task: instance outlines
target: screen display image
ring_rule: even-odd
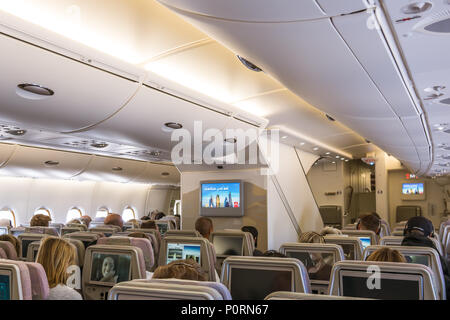
[[[355,246],[352,244],[340,244],[341,248],[342,247],[344,254],[346,260],[355,260]]]
[[[370,237],[359,237],[359,239],[360,239],[362,243],[363,249],[363,251],[366,247],[371,245],[371,242]]]
[[[10,294],[10,276],[8,275],[0,275],[0,300],[9,300],[11,299]]]
[[[243,254],[243,248],[242,250],[243,244],[243,238],[241,237],[223,236],[214,236],[213,240],[213,244],[215,249],[216,255],[226,255],[224,256],[235,255],[242,256]]]
[[[230,292],[233,300],[263,300],[268,295],[273,292],[280,291],[293,291],[292,278],[292,271],[247,269],[236,268],[232,267],[230,276],[231,284]]]
[[[424,184],[422,183],[404,183],[402,186],[402,194],[407,195],[423,195],[424,193]]]
[[[185,244],[171,243],[167,243],[167,264],[173,261],[177,260],[188,259],[192,259],[201,265],[200,252],[201,254],[201,249],[200,245],[192,244]]]
[[[428,259],[428,257],[427,256],[415,255],[406,255],[406,254],[404,255],[408,263],[423,264],[421,265],[429,266]]]
[[[202,208],[240,208],[240,187],[241,183],[235,182],[231,182],[229,183],[203,183],[201,186],[201,202]]]
[[[164,236],[168,229],[168,224],[164,223],[156,223],[158,229],[161,235]]]
[[[290,251],[286,251],[286,255],[289,257],[295,258],[301,261],[305,266],[308,272],[310,280],[329,281],[332,269],[334,262],[334,255],[331,253],[320,253],[318,252],[314,253],[300,252]]]
[[[35,241],[39,241],[39,239],[22,239],[21,244],[22,242],[22,257],[27,257],[27,253],[29,244]]]
[[[94,281],[103,283],[107,283],[112,285],[119,282],[126,281],[130,280],[131,256],[130,254],[115,254],[94,252],[92,255],[91,281]]]
[[[343,296],[379,299],[392,300],[417,300],[420,298],[419,293],[419,281],[408,280],[386,279],[381,278],[380,283],[380,289],[369,289],[367,285],[367,277],[342,276],[343,292]]]

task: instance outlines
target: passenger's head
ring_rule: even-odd
[[[157,212],[155,215],[154,220],[159,220],[164,217],[167,216],[162,212]]]
[[[375,251],[370,255],[367,257],[366,261],[374,261],[395,262],[402,262],[406,263],[407,262],[405,258],[398,250],[394,250],[387,247],[385,247]]]
[[[248,232],[252,234],[254,240],[255,246],[256,248],[257,246],[258,230],[253,226],[243,226],[241,229],[241,231],[246,232]]]
[[[280,257],[287,258],[287,256],[286,255],[279,252],[275,250],[267,250],[269,251],[265,251],[262,256],[269,257]]]
[[[202,270],[200,265],[190,258],[185,260],[177,260],[172,262],[165,266],[159,266],[155,271],[152,278],[157,279],[163,279],[172,278],[190,280],[203,281],[207,281],[208,278],[206,273]]]
[[[88,227],[89,227],[89,225],[92,220],[90,216],[85,215],[81,217],[80,216],[80,221]]]
[[[318,233],[313,231],[308,231],[310,232],[305,232],[300,235],[299,240],[300,243],[325,243],[324,238],[323,236]]]
[[[155,220],[156,215],[160,212],[157,210],[155,210],[150,213],[150,218],[153,220]]]
[[[422,216],[415,216],[417,217],[413,217],[408,220],[404,230],[405,236],[413,235],[417,235],[421,236],[430,237],[433,235],[434,229],[432,222],[428,219]]]
[[[157,230],[157,226],[155,222],[156,221],[151,220],[147,220],[142,222],[140,228],[145,229],[153,229]]]
[[[367,230],[375,232],[377,234],[379,234],[381,226],[381,219],[376,216],[377,215],[371,214],[366,214],[361,216],[358,223],[357,224],[357,230]]]
[[[151,241],[150,237],[144,233],[142,232],[135,232],[131,233],[127,235],[128,237],[141,238],[145,238]]]
[[[320,235],[324,236],[328,234],[340,235],[342,234],[341,230],[328,226],[326,226],[321,230]]]
[[[11,243],[14,247],[18,256],[20,255],[20,244],[19,240],[15,237],[11,235],[7,234],[3,235],[0,235],[0,241],[7,241]]]
[[[141,221],[150,220],[152,219],[148,216],[142,216],[140,219]]]
[[[75,263],[75,248],[66,240],[62,238],[51,237],[47,237],[43,239],[39,249],[36,262],[40,263],[43,266],[47,276],[49,287],[52,288],[59,284],[66,285],[69,274],[67,272],[67,268]]]
[[[204,238],[209,239],[210,235],[213,231],[213,223],[211,219],[206,217],[200,217],[196,220],[195,225],[195,230],[197,230]]]
[[[37,214],[33,216],[30,222],[30,225],[31,227],[38,226],[48,227],[51,220],[51,218],[47,215],[41,214]]]
[[[113,225],[118,226],[121,228],[123,228],[123,222],[122,218],[119,214],[113,213],[109,214],[108,214],[105,219],[104,222],[105,225]]]

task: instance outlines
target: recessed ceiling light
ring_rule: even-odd
[[[183,125],[179,123],[173,122],[168,122],[163,125],[162,130],[165,132],[172,132],[173,130],[177,130],[183,128]]]
[[[315,151],[319,150],[319,147],[314,147],[313,150]]]
[[[23,83],[24,84],[19,84],[16,89],[16,94],[23,98],[31,100],[41,100],[47,98],[54,95],[54,91],[50,89],[37,84]]]
[[[326,115],[327,119],[334,122],[336,120],[334,118],[327,114]]]
[[[164,176],[168,176],[171,174],[167,172],[162,172],[161,175]]]
[[[108,144],[106,143],[101,142],[103,143],[92,143],[91,146],[95,148],[104,148],[108,146]]]
[[[330,153],[331,152],[326,152],[326,155],[329,155]]]
[[[244,66],[246,66],[249,70],[257,72],[261,72],[263,70],[251,62],[244,58],[238,55],[237,56],[238,58]]]
[[[338,155],[337,154],[336,159],[339,159],[341,157]]]
[[[346,159],[345,158],[341,158],[342,161]]]
[[[9,130],[5,131],[6,133],[17,136],[23,136],[26,132],[26,130],[20,129],[18,130]]]
[[[333,161],[331,162],[334,164],[337,162]]]
[[[112,170],[115,171],[121,171],[124,169],[122,167],[116,166],[118,167],[113,167]]]
[[[44,164],[44,165],[48,167],[55,166],[59,165],[59,162],[57,161],[47,160],[49,161],[45,161]]]
[[[301,142],[300,144],[301,146],[305,145],[305,142]]]
[[[348,158],[347,160],[346,158],[345,162],[349,162]]]
[[[238,141],[237,140],[236,138],[226,138],[228,139],[224,139],[224,142],[232,144],[234,144]]]
[[[288,136],[283,136],[280,138],[284,139],[288,138]]]

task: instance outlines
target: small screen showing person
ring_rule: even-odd
[[[94,252],[92,258],[91,281],[114,284],[124,281],[130,280],[131,255],[127,254],[113,254]]]

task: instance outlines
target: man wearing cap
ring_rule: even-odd
[[[434,232],[434,228],[432,222],[428,219],[424,217],[420,216],[410,218],[404,228],[404,238],[401,245],[404,246],[414,246],[429,247],[435,249],[439,256],[445,280],[446,287],[447,297],[449,297],[450,291],[450,276],[448,270],[447,264],[443,257],[440,255],[439,251],[434,244],[434,242],[429,238],[432,237]]]

